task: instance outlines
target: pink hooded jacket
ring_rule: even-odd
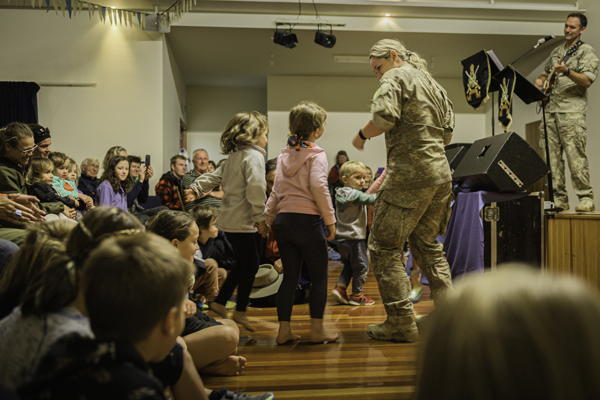
[[[327,179],[328,169],[327,157],[323,149],[313,143],[314,148],[301,148],[299,152],[294,148],[287,147],[282,150],[282,154],[278,158],[275,180],[272,192],[266,204],[266,222],[271,226],[277,213],[298,213],[318,215],[322,216],[326,225],[334,224],[336,220],[329,192]]]

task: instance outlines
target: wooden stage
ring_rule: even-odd
[[[580,277],[593,287],[600,290],[600,212],[585,213],[576,213],[567,211],[551,216],[546,216],[545,261],[545,267],[548,272],[570,274]]]
[[[315,345],[308,341],[310,320],[308,304],[295,305],[292,317],[292,329],[303,338],[298,342],[278,346],[275,342],[278,326],[276,308],[248,309],[248,315],[259,331],[250,333],[242,329],[238,354],[247,358],[247,368],[242,375],[234,377],[202,376],[205,386],[211,389],[218,389],[224,385],[230,390],[253,394],[270,391],[274,393],[276,399],[409,399],[414,392],[418,343],[396,343],[373,340],[367,336],[366,329],[369,324],[380,323],[385,320],[385,313],[374,276],[370,270],[366,283],[364,293],[376,301],[375,305],[369,306],[338,305],[329,295],[324,319],[328,328],[337,330],[341,336],[339,342]],[[433,308],[433,302],[429,300],[429,288],[425,286],[421,301],[415,305],[415,314],[428,314]],[[329,261],[329,292],[334,288],[341,270],[341,263]]]

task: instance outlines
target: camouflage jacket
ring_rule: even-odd
[[[450,142],[454,125],[454,115],[451,102],[448,98],[445,90],[436,82],[427,78],[422,72],[410,65],[406,64],[388,71],[380,78],[380,86],[373,99],[371,108],[372,116],[371,120],[380,130],[384,131],[387,150],[387,177],[381,188],[383,190],[417,189],[439,185],[451,180],[451,173],[445,154],[444,145]]]
[[[546,112],[561,112],[565,113],[570,112],[585,113],[587,109],[587,89],[573,82],[569,77],[559,74],[546,107]],[[589,45],[584,43],[579,48],[567,61],[565,65],[573,71],[584,74],[589,77],[593,84],[597,76],[599,60],[595,50]],[[553,50],[544,68],[544,75],[549,76],[553,69],[553,66],[561,61],[565,55],[567,50],[564,45],[560,45]]]

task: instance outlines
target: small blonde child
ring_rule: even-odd
[[[78,182],[79,168],[77,163],[73,158],[69,158],[69,166],[68,170],[67,179],[68,181],[72,181],[75,185],[76,188],[78,186]],[[80,195],[81,197],[81,192]]]
[[[54,165],[50,159],[39,157],[35,157],[30,160],[25,179],[27,186],[27,190],[29,195],[35,196],[43,203],[60,202],[64,204],[64,209],[63,213],[59,214],[59,218],[67,218],[71,219],[75,218],[76,213],[75,208],[80,207],[80,202],[72,197],[63,197],[59,191],[52,185],[55,176],[53,175]]]
[[[339,174],[343,187],[336,189],[335,199],[336,205],[337,232],[336,237],[338,243],[337,248],[344,266],[337,284],[331,293],[339,304],[362,305],[372,305],[376,302],[364,295],[363,288],[369,267],[366,237],[367,239],[368,206],[373,206],[376,199],[376,194],[368,194],[362,192],[367,176],[367,168],[362,162],[354,161],[348,161],[340,167]],[[346,291],[351,280],[352,282],[352,291],[349,296]]]
[[[61,196],[71,198],[79,203],[77,210],[84,210],[88,207],[93,207],[93,200],[88,196],[79,193],[75,182],[69,180],[69,170],[71,162],[69,157],[65,154],[60,152],[51,152],[49,158],[54,164],[53,176],[54,175],[52,186],[57,189]]]
[[[303,261],[307,263],[312,283],[310,298],[311,329],[310,340],[315,343],[334,341],[340,338],[338,334],[324,329],[323,318],[327,297],[328,257],[326,240],[332,240],[336,234],[335,219],[327,182],[328,168],[326,153],[314,142],[323,135],[327,115],[324,109],[312,102],[302,102],[291,110],[289,118],[289,126],[290,132],[287,146],[278,158],[274,184],[267,205],[267,224],[272,224],[280,253],[284,272],[283,280],[277,295],[277,310],[279,322],[279,333],[276,339],[278,344],[299,340],[300,336],[293,333],[291,329],[291,317],[295,293],[299,280]],[[327,228],[330,237],[325,237],[320,221],[322,217]]]
[[[227,125],[221,137],[221,152],[229,157],[226,162],[213,173],[202,174],[185,192],[185,203],[192,202],[220,185],[225,193],[217,220],[217,227],[225,233],[234,250],[238,263],[230,272],[215,301],[210,304],[210,308],[224,318],[229,317],[225,306],[237,286],[237,306],[232,319],[253,333],[256,329],[247,318],[246,311],[255,275],[259,267],[259,254],[255,238],[256,230],[265,238],[269,232],[264,215],[264,206],[266,199],[265,163],[264,159],[269,129],[266,117],[258,112],[243,112],[234,116]]]

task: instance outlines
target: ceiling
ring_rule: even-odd
[[[172,27],[166,36],[186,85],[196,86],[266,87],[267,76],[279,75],[372,77],[368,63],[350,64],[334,63],[334,55],[367,57],[371,45],[381,38],[396,37],[403,41],[408,48],[419,53],[426,59],[433,74],[439,78],[461,78],[462,71],[459,61],[483,49],[493,49],[504,64],[509,63],[531,48],[539,38],[552,33],[561,34],[561,27],[567,14],[582,8],[587,0],[449,0],[314,0],[320,18],[331,21],[349,21],[345,27],[334,27],[333,32],[337,39],[336,47],[327,49],[313,43],[316,26],[295,27],[294,31],[300,41],[295,49],[289,49],[271,42],[277,18],[295,19],[301,10],[300,19],[317,20],[312,0],[253,0],[243,1],[221,0],[196,0],[193,11]],[[130,10],[153,12],[156,5],[163,12],[176,0],[93,0],[94,3]],[[553,43],[543,45],[514,66],[526,75],[542,62],[561,38],[557,38]],[[31,8],[30,0],[0,0],[0,8],[11,7]],[[381,23],[385,13],[391,13],[387,27]],[[441,25],[449,27],[440,30]]]

